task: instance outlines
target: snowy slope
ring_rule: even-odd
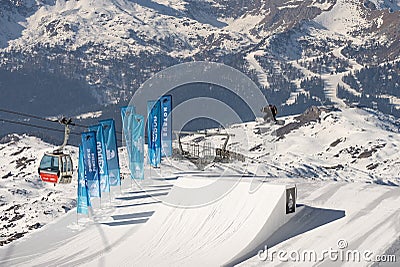
[[[75,50],[86,45],[93,46],[101,43],[115,55],[130,53],[138,53],[147,47],[152,52],[173,52],[185,56],[198,52],[203,48],[216,48],[226,51],[235,51],[259,40],[270,32],[292,26],[298,21],[302,19],[292,15],[292,5],[275,1],[269,4],[259,0],[246,3],[241,3],[240,7],[234,2],[215,0],[201,2],[177,0],[169,1],[162,0],[148,1],[124,1],[120,0],[104,1],[67,1],[63,0],[45,1],[38,1],[27,1],[7,3],[7,8],[1,17],[5,22],[6,28],[2,29],[4,37],[1,41],[0,45],[6,49],[29,50],[38,44],[45,47],[61,46],[67,50]],[[302,16],[307,17],[328,9],[335,3],[330,1],[320,4],[313,0],[306,0],[303,4],[293,5],[301,10]],[[106,51],[102,57],[108,56]]]
[[[172,53],[176,56],[182,55],[186,56],[198,52],[202,45],[201,41],[198,37],[206,38],[208,37],[218,39],[218,35],[230,35],[220,45],[229,50],[234,50],[241,46],[248,44],[251,40],[239,30],[224,31],[221,27],[228,25],[220,21],[211,14],[207,14],[200,10],[186,11],[185,1],[132,1],[134,2],[116,0],[110,1],[57,1],[52,5],[42,5],[33,15],[28,17],[20,38],[10,38],[8,49],[28,50],[37,43],[51,47],[62,46],[68,50],[76,50],[83,47],[102,45],[108,49],[100,58],[104,59],[113,56],[119,57],[128,53],[138,54],[142,51],[153,53],[165,52]],[[249,31],[246,27],[240,30]],[[251,22],[248,27],[252,26]]]
[[[223,62],[242,71],[267,90],[266,95],[274,100],[286,114],[294,114],[317,102],[323,103],[329,99],[337,103],[341,102],[335,92],[338,84],[353,93],[357,89],[345,84],[342,78],[368,66],[399,59],[397,23],[400,11],[388,12],[389,7],[398,5],[398,2],[376,0],[377,10],[370,1],[317,0],[293,1],[227,1],[223,0],[195,1],[172,0],[136,1],[72,1],[58,0],[36,1],[32,0],[16,1],[3,0],[0,11],[0,22],[5,26],[0,28],[0,73],[5,82],[1,84],[4,94],[14,96],[11,88],[15,87],[19,78],[16,74],[27,75],[37,87],[32,87],[32,96],[25,100],[37,104],[45,96],[50,94],[50,89],[41,86],[48,79],[54,82],[49,87],[57,86],[60,77],[66,78],[62,84],[72,81],[80,83],[65,86],[62,94],[92,102],[97,101],[99,105],[116,104],[125,104],[140,85],[153,74],[177,63],[198,60]],[[316,97],[315,88],[303,85],[301,81],[311,77],[322,77],[327,97]],[[307,66],[329,54],[334,54],[328,61],[319,65],[330,64],[325,71],[318,68],[311,70]],[[73,109],[80,109],[83,114],[100,108],[94,105],[90,111],[86,102],[82,106],[72,101]],[[394,88],[385,95],[394,102],[399,102]],[[80,97],[80,91],[87,89],[96,99]],[[27,112],[37,113],[35,105],[26,105]],[[275,66],[264,66],[261,59]],[[311,98],[304,103],[299,96]],[[24,83],[21,88],[30,87],[30,82]],[[358,64],[347,64],[347,60]],[[69,91],[70,86],[76,89]],[[389,76],[389,70],[384,75]]]
[[[69,266],[73,265],[92,266],[112,265],[119,262],[126,266],[136,265],[138,258],[131,255],[140,255],[141,259],[151,260],[153,266],[171,266],[165,263],[174,262],[174,266],[186,266],[185,262],[193,266],[203,266],[213,258],[219,258],[221,254],[207,253],[194,261],[191,257],[210,250],[214,251],[221,250],[227,256],[232,251],[232,259],[239,247],[243,246],[243,242],[226,243],[227,238],[237,231],[252,232],[253,224],[237,224],[240,220],[231,222],[236,226],[229,229],[222,236],[213,236],[214,231],[204,232],[209,224],[223,225],[227,223],[225,218],[220,218],[219,214],[230,213],[237,209],[235,202],[215,207],[215,212],[208,217],[193,209],[189,209],[190,217],[168,214],[171,207],[154,202],[165,198],[151,197],[157,194],[168,194],[169,188],[139,187],[148,191],[144,193],[137,191],[124,192],[119,199],[124,199],[113,208],[97,209],[95,223],[91,224],[77,225],[73,213],[41,230],[24,241],[0,250],[0,254],[4,260],[0,262],[5,266]],[[270,237],[253,246],[252,252],[246,255],[251,259],[231,262],[235,264],[242,262],[240,266],[249,266],[270,264],[292,266],[294,261],[283,262],[270,256],[267,262],[261,260],[256,256],[258,251],[268,245],[269,254],[281,250],[289,251],[315,251],[319,258],[327,248],[338,249],[338,240],[346,240],[349,250],[372,251],[374,256],[383,254],[397,239],[400,211],[397,204],[399,200],[399,188],[361,183],[350,183],[326,181],[320,182],[302,180],[274,179],[273,183],[296,183],[298,187],[298,203],[305,206],[298,207],[298,214]],[[149,226],[161,223],[156,220],[166,214],[171,216],[158,230]],[[140,238],[146,230],[147,225],[155,231],[150,240]],[[255,214],[248,217],[241,213],[247,223],[255,219],[264,220]],[[310,261],[297,262],[300,266],[310,266]],[[373,262],[355,262],[360,266],[369,265]],[[108,216],[112,218],[110,223],[104,222],[102,218]],[[37,242],[49,244],[46,246],[32,246]],[[195,184],[208,181],[197,177]],[[183,218],[187,220],[180,223],[181,227],[176,228],[178,221]],[[211,238],[209,243],[204,241],[201,236]],[[236,196],[237,201],[244,200],[243,196]],[[53,236],[48,234],[55,231],[60,232]],[[354,266],[354,262],[350,259],[349,266]],[[341,265],[347,261],[335,262]],[[164,258],[167,254],[175,256]],[[269,202],[264,203],[267,209]],[[200,225],[196,221],[205,223]],[[325,258],[328,263],[330,258]]]
[[[398,0],[370,0],[371,2],[375,4],[377,8],[383,9],[385,8],[389,8],[393,11],[399,10],[400,8],[400,1]]]
[[[329,11],[325,12],[318,16],[315,20],[330,31],[341,34],[346,35],[358,27],[362,28],[368,26],[368,22],[363,13],[362,7],[360,7],[360,1],[356,1],[338,0],[335,6]]]
[[[63,215],[76,206],[76,180],[69,184],[53,186],[53,184],[43,183],[38,175],[37,170],[40,160],[44,152],[48,151],[52,151],[55,147],[49,145],[34,137],[26,136],[11,135],[4,138],[0,146],[0,208],[1,212],[0,227],[0,245],[4,245],[15,240],[36,229],[40,228],[49,222]],[[67,147],[68,151],[71,151],[74,162],[74,167],[76,168],[76,147]]]
[[[210,178],[204,178],[208,174],[180,175],[165,201],[166,205],[160,205],[154,214],[142,229],[127,239],[126,243],[136,243],[135,246],[126,247],[123,243],[120,247],[115,247],[112,252],[94,261],[91,265],[96,266],[101,264],[122,266],[134,263],[140,266],[150,265],[155,266],[176,266],[199,265],[215,266],[222,265],[232,259],[234,255],[238,255],[250,245],[254,239],[264,235],[265,239],[276,229],[291,217],[284,214],[285,201],[284,196],[286,188],[284,185],[276,185],[262,184],[257,191],[250,193],[250,181],[243,180],[239,181],[232,179],[228,176],[219,180],[220,185],[215,187],[211,186],[207,190],[211,196],[212,190],[218,187],[233,188],[220,199],[199,207],[185,208],[184,206],[203,198],[207,200],[205,186],[210,184]],[[188,188],[195,188],[190,198],[188,192]],[[167,203],[174,203],[178,206],[171,205]],[[263,203],[271,203],[267,206]],[[121,258],[120,255],[127,255]]]
[[[375,263],[398,238],[399,234],[399,226],[400,210],[397,204],[400,200],[399,195],[400,191],[398,187],[391,187],[353,183],[311,182],[298,184],[300,203],[305,205],[304,210],[300,211],[301,215],[295,218],[279,230],[260,249],[264,249],[267,245],[269,256],[267,260],[262,253],[262,260],[257,255],[243,262],[238,266],[317,266],[321,264],[336,266],[369,266]],[[398,265],[400,254],[400,246],[392,247],[390,255],[396,255],[397,263],[393,263],[393,267]],[[337,254],[337,259],[333,256],[324,255],[324,250],[330,250]],[[286,255],[280,258],[276,255],[278,251],[286,251]],[[357,252],[351,256],[352,251]]]
[[[158,238],[164,247],[157,249],[150,245],[144,252],[148,240],[143,240],[145,226],[159,223],[157,219],[166,216],[169,224],[180,217],[167,215],[176,213],[170,209],[169,193],[175,184],[182,188],[181,180],[188,188],[195,188],[200,184],[211,183],[221,175],[233,182],[244,174],[243,181],[255,189],[263,183],[297,184],[300,207],[296,216],[270,237],[253,244],[253,250],[244,257],[234,260],[231,264],[255,265],[266,264],[257,258],[256,253],[266,245],[274,251],[308,249],[321,253],[324,249],[337,248],[337,241],[344,238],[348,245],[348,249],[371,250],[376,256],[387,251],[397,252],[398,248],[395,244],[398,235],[400,210],[398,206],[399,190],[400,172],[398,122],[379,113],[351,108],[341,110],[313,109],[317,117],[310,111],[307,116],[278,118],[287,122],[285,126],[275,125],[259,121],[232,126],[227,130],[235,135],[229,143],[228,149],[247,155],[246,163],[236,162],[232,164],[212,164],[199,173],[194,165],[186,161],[164,161],[161,170],[146,169],[146,180],[135,184],[125,178],[121,192],[117,187],[108,199],[103,200],[102,205],[96,200],[90,218],[80,215],[78,225],[75,210],[21,239],[4,246],[0,250],[1,264],[5,266],[30,266],[35,265],[58,266],[84,265],[95,266],[126,259],[128,265],[135,264],[136,257],[128,259],[125,249],[132,248],[140,241],[145,243],[134,251],[141,254],[143,260],[151,250],[153,264],[161,266],[166,262],[161,255],[174,255],[171,261],[177,260],[176,255],[185,255],[177,263],[202,264],[201,257],[191,263],[191,256],[203,254],[189,253],[191,249],[198,252],[222,249],[232,251],[230,259],[234,259],[239,247],[232,243],[227,247],[223,246],[225,238],[213,239],[213,234],[204,227],[204,234],[210,237],[213,242],[204,242],[196,233],[196,227],[186,227],[184,221],[180,222],[183,227],[161,226],[151,242],[156,246]],[[6,178],[1,181],[4,189],[9,190],[15,187],[28,188],[32,193],[24,196],[31,204],[36,197],[47,196],[49,190],[58,190],[36,181],[35,188],[27,186],[28,181]],[[0,152],[9,156],[27,146],[43,151],[49,147],[35,138],[25,137],[17,142],[8,142],[2,145]],[[233,194],[234,199],[223,204],[214,206],[216,213],[206,220],[204,226],[211,224],[220,225],[225,219],[215,215],[235,210],[243,198],[242,194]],[[182,217],[194,222],[204,220],[208,213],[197,212],[195,207]],[[55,195],[55,203],[61,203],[66,193],[71,200],[76,196],[72,185],[71,190]],[[248,218],[239,212],[241,220],[267,220],[249,212]],[[2,166],[2,171],[15,171],[16,167],[11,160]],[[250,225],[232,220],[238,231],[245,231]],[[217,147],[224,142],[220,137],[206,137]],[[22,229],[31,223],[20,219],[17,229]],[[36,156],[27,148],[20,153],[30,157]],[[17,197],[9,197],[5,205],[12,206]],[[163,238],[163,234],[181,237],[183,239]],[[199,138],[195,135],[186,137],[184,141]],[[181,241],[187,245],[182,247],[176,246]],[[186,199],[184,194],[178,194],[182,201]],[[292,127],[296,121],[305,123]],[[33,174],[36,167],[28,165]],[[207,199],[207,193],[197,199]],[[34,213],[25,208],[26,215]],[[371,265],[361,261],[360,266]],[[283,264],[275,259],[274,264]],[[316,120],[307,122],[308,117]],[[15,174],[18,178],[24,174]],[[177,194],[170,195],[176,199]]]
[[[250,161],[241,164],[241,168],[260,175],[268,174],[279,177],[285,176],[290,177],[300,176],[305,178],[327,180],[354,181],[373,183],[400,184],[399,131],[399,122],[392,118],[381,115],[372,111],[368,111],[355,108],[344,107],[340,109],[331,110],[324,108],[315,110],[318,120],[302,123],[302,119],[296,119],[297,115],[293,116],[280,118],[286,122],[285,126],[265,124],[261,122],[255,122],[234,126],[227,130],[232,135],[227,149],[244,154]],[[217,148],[223,144],[223,137],[211,137],[204,142],[212,142]],[[187,137],[186,141],[200,137],[196,135],[191,137]],[[290,129],[298,124],[303,126]]]

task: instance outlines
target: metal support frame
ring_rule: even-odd
[[[69,125],[72,123],[72,119],[70,118],[68,119],[64,117],[65,118],[60,119],[59,122],[61,124],[65,126],[64,136],[64,140],[62,144],[56,149],[55,149],[53,153],[56,154],[62,154],[65,146],[67,145],[70,133],[70,129]]]
[[[226,138],[222,148],[222,151],[226,152],[226,148],[229,141],[230,136],[234,136],[233,134],[225,133],[210,133],[205,130],[204,132],[198,132],[180,131],[175,131],[176,136],[177,136],[179,147],[179,148],[181,155],[185,155],[189,153],[189,151],[184,151],[182,146],[181,139],[181,134],[185,134],[190,135],[196,134],[205,135],[206,137],[211,136],[226,136]]]

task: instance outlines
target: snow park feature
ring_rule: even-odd
[[[295,195],[290,198],[294,201],[287,204],[287,192],[293,192],[284,185],[276,185],[264,182],[255,192],[250,192],[251,180],[243,180],[238,182],[230,177],[221,177],[220,187],[232,187],[233,189],[217,201],[194,208],[188,208],[201,199],[207,202],[212,189],[219,190],[213,187],[204,189],[210,182],[206,175],[200,173],[178,179],[164,201],[165,205],[161,205],[154,214],[138,232],[128,237],[125,242],[131,242],[131,246],[119,246],[113,249],[109,254],[98,258],[89,265],[94,266],[105,265],[128,266],[132,264],[138,266],[201,266],[222,266],[238,260],[250,254],[267,240],[274,232],[288,221],[294,214],[287,213],[288,205],[293,209],[295,201]],[[194,190],[186,190],[189,186]],[[208,195],[204,194],[208,191]]]

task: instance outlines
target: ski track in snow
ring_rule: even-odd
[[[246,57],[246,59],[250,65],[250,69],[255,69],[256,73],[257,71],[258,80],[265,88],[269,88],[271,86],[270,85],[267,78],[268,78],[267,74],[266,74],[261,66],[255,58],[254,55],[260,56],[264,55],[264,52],[262,51],[257,51],[255,52],[249,53]]]

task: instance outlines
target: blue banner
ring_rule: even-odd
[[[148,153],[149,157],[150,165],[157,168],[161,161],[161,106],[160,101],[147,101],[148,127]]]
[[[85,132],[81,134],[82,149],[83,147],[84,165],[85,175],[87,182],[87,187],[89,191],[89,197],[101,197],[100,186],[100,178],[98,162],[97,146],[96,137],[96,132]]]
[[[132,169],[133,171],[132,161],[133,163],[132,154],[132,149],[133,145],[132,134],[134,125],[135,107],[133,106],[129,106],[125,107],[121,107],[121,114],[123,126],[123,132],[128,158],[128,166],[130,170],[131,174],[132,179],[133,178],[133,174]]]
[[[144,180],[144,117],[140,115],[136,114],[133,117],[132,139],[131,156],[130,163],[129,165],[132,179],[137,179]]]
[[[87,185],[87,181],[85,176],[85,172],[84,157],[82,145],[80,145],[79,148],[78,170],[78,178],[77,207],[77,213],[86,214],[88,214],[88,207],[91,206],[90,199],[88,194]]]
[[[115,127],[115,123],[113,119],[109,119],[107,120],[103,120],[99,122],[103,129],[106,151],[109,176],[110,185],[113,186],[121,185],[120,173],[119,160],[116,135]]]
[[[89,127],[89,131],[92,131],[96,133],[96,141],[98,158],[98,162],[100,178],[100,188],[101,192],[110,192],[110,186],[108,170],[106,150],[104,138],[103,129],[101,125],[95,125]]]
[[[172,155],[172,119],[171,115],[172,105],[172,96],[170,95],[166,95],[161,98],[161,104],[162,126],[162,133],[161,137],[162,151],[162,156],[171,157]]]
[[[127,149],[128,157],[131,158],[131,154],[130,156],[131,150],[128,148],[132,147],[132,134],[131,136],[132,128],[133,116],[136,112],[135,111],[135,107],[133,106],[129,106],[125,107],[121,107],[121,114],[123,129],[124,136]]]
[[[132,113],[135,114],[136,112],[136,108],[132,105],[128,105],[130,106],[121,107],[121,114],[122,118],[124,118],[128,111],[128,115]]]

